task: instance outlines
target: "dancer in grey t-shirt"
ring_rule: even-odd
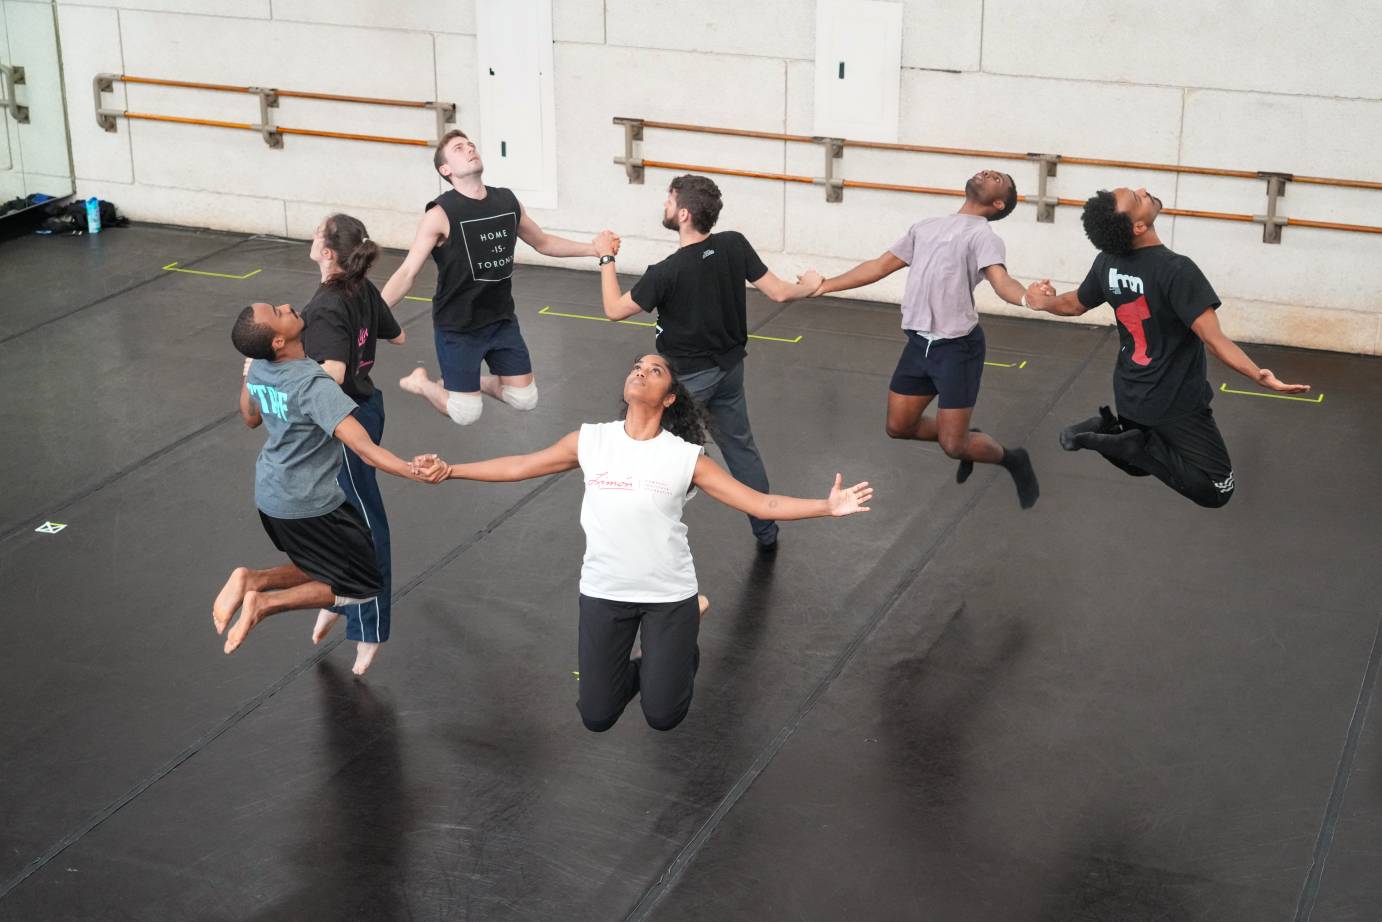
[[[938,442],[948,456],[961,462],[956,480],[966,481],[975,462],[1001,464],[1014,478],[1021,508],[1030,508],[1039,496],[1038,483],[1025,449],[1007,450],[991,437],[969,427],[983,371],[986,348],[972,293],[980,280],[986,278],[1000,297],[1011,304],[1025,304],[1025,289],[1006,272],[1004,243],[989,226],[1012,212],[1018,198],[1013,177],[987,169],[967,180],[964,204],[956,214],[919,221],[883,255],[822,282],[813,296],[869,285],[904,267],[911,266],[902,302],[902,326],[908,340],[892,378],[888,398],[886,430],[890,438]],[[925,415],[926,407],[938,397],[938,411],[934,419]]]
[[[213,622],[218,634],[226,633],[225,654],[233,653],[261,620],[279,612],[358,604],[376,595],[382,589],[371,538],[363,519],[336,482],[344,444],[367,464],[404,478],[426,481],[415,467],[375,444],[352,413],[356,406],[319,364],[306,357],[302,342],[303,320],[291,306],[256,303],[242,310],[232,330],[232,341],[247,361],[240,396],[240,416],[251,429],[263,425],[269,435],[256,463],[255,498],[264,531],[291,563],[267,569],[235,568],[213,604]],[[358,676],[368,668],[379,644],[360,642],[354,671]],[[238,609],[240,618],[226,630]],[[321,639],[320,622],[313,643]]]

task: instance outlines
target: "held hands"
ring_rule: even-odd
[[[842,489],[842,475],[837,473],[827,501],[832,516],[845,516],[860,512],[871,511],[866,504],[872,499],[874,491],[867,482],[862,482],[851,487]]]
[[[818,296],[824,283],[824,279],[820,273],[814,269],[807,271],[797,277],[797,284],[807,289],[806,297],[814,297]]]
[[[1309,392],[1311,389],[1310,385],[1302,384],[1287,384],[1279,380],[1270,369],[1263,368],[1258,371],[1257,384],[1278,392],[1290,394]]]
[[[592,241],[597,256],[616,256],[620,247],[621,240],[613,231],[606,229],[600,232]]]
[[[1026,300],[1029,309],[1040,311],[1045,309],[1049,304],[1049,299],[1056,297],[1056,292],[1049,279],[1045,279],[1034,282],[1027,287]]]
[[[419,481],[434,484],[440,483],[448,479],[450,466],[436,454],[423,454],[415,457],[408,465],[410,474]]]
[[[807,297],[817,297],[821,295],[824,284],[824,278],[817,270],[809,270],[805,273],[797,277],[797,284],[805,286],[810,286],[811,290]]]

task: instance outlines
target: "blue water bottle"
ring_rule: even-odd
[[[98,234],[101,230],[100,207],[99,199],[95,196],[87,199],[85,203],[88,234]]]

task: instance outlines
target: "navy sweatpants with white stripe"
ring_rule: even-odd
[[[391,558],[389,526],[378,484],[375,469],[342,444],[343,463],[338,475],[338,481],[348,500],[363,516],[370,530],[381,580],[381,589],[377,597],[363,603],[332,608],[346,618],[348,640],[381,643],[389,639],[391,600]],[[358,403],[353,415],[376,444],[381,444],[385,419],[382,394],[377,388],[367,401]]]

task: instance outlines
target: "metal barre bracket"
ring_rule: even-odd
[[[447,130],[446,125],[455,123],[456,108],[455,104],[432,101],[425,103],[425,107],[434,110],[436,118],[436,136],[438,145]]]
[[[113,92],[115,81],[119,79],[120,75],[108,73],[98,73],[93,79],[93,91],[97,124],[106,132],[117,132],[117,126],[116,119],[125,113],[120,110],[102,108],[102,94],[106,92]]]
[[[1036,196],[1027,200],[1037,205],[1037,223],[1054,223],[1056,207],[1060,203],[1057,197],[1048,196],[1048,180],[1056,176],[1061,154],[1028,153],[1027,157],[1038,165],[1038,190]]]
[[[644,136],[644,119],[614,117],[613,123],[624,127],[624,156],[614,158],[614,163],[624,167],[628,184],[643,184],[645,173],[644,163],[640,156],[635,156],[635,142],[641,146]]]
[[[817,181],[825,186],[825,199],[827,203],[838,203],[843,200],[844,182],[842,175],[842,161],[846,139],[826,137],[816,137],[812,139],[823,145],[825,159],[824,164],[824,177]]]
[[[17,100],[15,87],[26,83],[24,67],[16,65],[11,66],[0,64],[0,80],[4,86],[4,98],[0,102],[0,108],[8,109],[11,115],[17,123],[25,124],[30,122],[29,107],[20,105]]]
[[[1281,244],[1282,227],[1289,223],[1289,219],[1278,215],[1277,210],[1279,199],[1285,196],[1286,183],[1294,179],[1293,174],[1267,171],[1259,171],[1257,175],[1267,181],[1267,214],[1253,216],[1254,222],[1263,224],[1263,242],[1269,244]]]
[[[254,129],[260,133],[267,146],[274,149],[281,149],[283,145],[283,136],[272,124],[268,110],[279,106],[278,90],[271,88],[249,87],[248,91],[257,95],[259,102],[260,123],[253,125]]]

